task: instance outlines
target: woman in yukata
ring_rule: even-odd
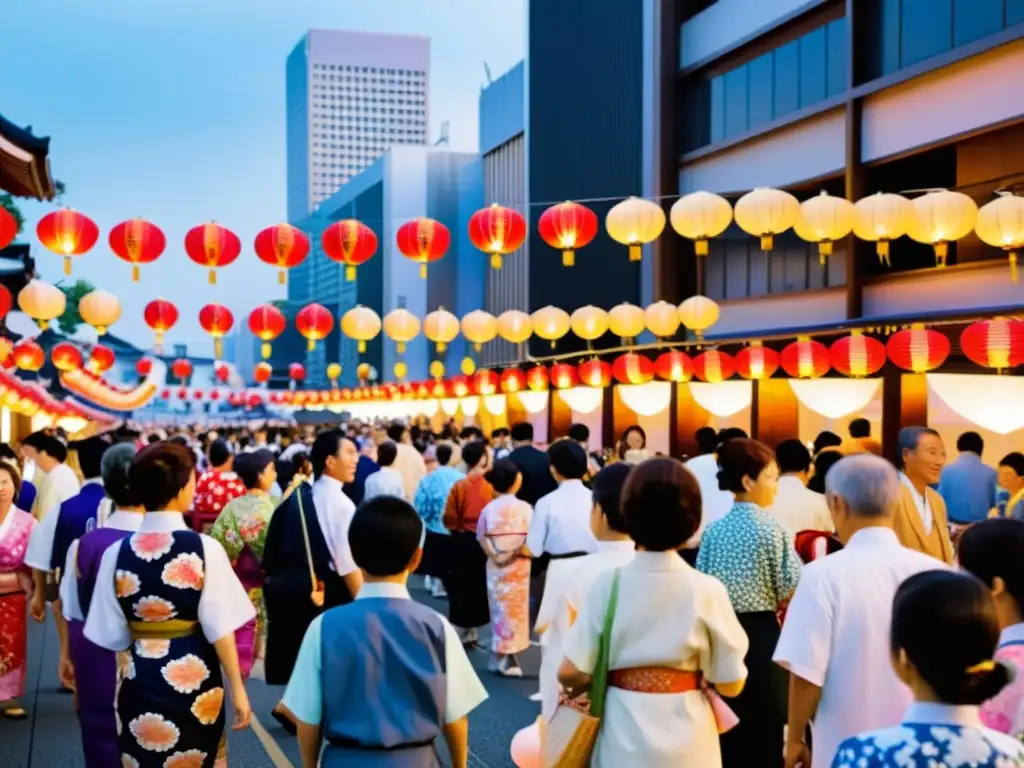
[[[1024,764],[1024,745],[1017,739],[984,726],[978,705],[1000,693],[1011,679],[1010,668],[993,658],[999,639],[998,611],[984,583],[969,574],[940,570],[919,573],[905,580],[894,597],[890,641],[892,668],[912,692],[915,701],[905,714],[902,723],[890,728],[858,735],[842,742],[833,760],[832,768],[894,768],[906,766],[941,766],[945,768],[1016,768]]]
[[[991,591],[1001,631],[995,660],[1007,666],[1013,673],[1013,681],[996,696],[982,705],[981,716],[984,725],[1024,741],[1024,567],[1024,522],[1013,519],[990,519],[965,528],[958,544],[958,556],[961,567],[981,579]]]
[[[596,576],[565,642],[559,680],[571,695],[588,688],[598,657],[600,640],[615,583],[619,590],[611,626],[608,687],[600,733],[591,763],[594,768],[721,768],[718,693],[733,696],[742,690],[747,674],[743,661],[748,642],[721,582],[690,567],[676,552],[699,528],[702,500],[697,480],[680,462],[670,458],[654,458],[632,468],[622,491],[621,511],[637,551],[633,560],[620,568],[608,569]]]
[[[20,474],[14,461],[0,458],[0,704],[7,703],[0,711],[6,718],[21,719],[28,715],[16,699],[24,695],[27,670],[27,620],[28,602],[33,590],[31,571],[23,564],[30,534],[36,522],[33,516],[15,506],[20,484]]]
[[[137,533],[107,548],[102,557],[84,631],[87,640],[113,651],[129,650],[120,671],[115,707],[122,766],[134,768],[208,768],[227,765],[224,703],[225,685],[230,686],[235,730],[247,727],[251,709],[239,665],[234,632],[254,618],[256,613],[220,542],[189,529],[182,514],[191,507],[195,490],[194,457],[186,446],[160,441],[143,449],[136,457],[129,472],[129,485],[137,490],[146,512]]]

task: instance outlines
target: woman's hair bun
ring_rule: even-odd
[[[963,677],[953,686],[960,690],[949,692],[950,698],[945,700],[952,700],[971,705],[979,705],[999,694],[1014,679],[1015,674],[1011,668],[1000,662],[995,662],[991,668],[975,672],[969,672],[965,671]],[[943,692],[936,691],[941,697]]]

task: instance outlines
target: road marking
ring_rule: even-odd
[[[266,730],[255,714],[253,713],[250,719],[250,726],[264,748],[272,762],[275,768],[295,768],[294,766],[286,756],[274,738]]]

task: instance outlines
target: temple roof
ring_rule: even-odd
[[[19,197],[29,197],[41,200],[52,200],[56,192],[54,183],[50,174],[48,154],[50,141],[49,137],[38,137],[33,134],[30,127],[21,128],[0,115],[0,191],[5,191]]]

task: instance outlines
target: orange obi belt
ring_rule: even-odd
[[[196,634],[199,630],[199,625],[197,621],[191,621],[171,619],[166,621],[158,622],[129,622],[128,626],[132,640],[147,640],[151,639],[172,640]]]
[[[634,667],[609,671],[608,685],[620,689],[633,692],[656,694],[676,694],[702,690],[702,674],[696,671],[687,671],[665,667]]]

